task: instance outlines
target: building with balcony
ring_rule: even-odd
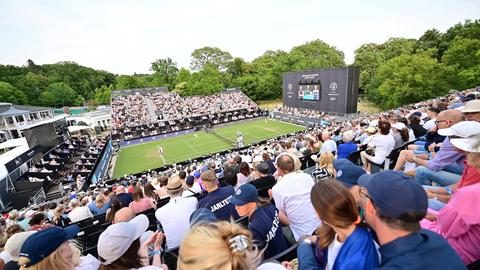
[[[0,103],[0,142],[4,141],[23,137],[23,130],[42,123],[46,121],[51,121],[54,117],[52,108],[20,105],[13,105],[10,103]]]

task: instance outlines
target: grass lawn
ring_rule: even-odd
[[[213,153],[233,148],[233,146],[225,141],[220,139],[213,135],[202,131],[191,134],[131,146],[122,147],[119,152],[114,171],[113,178],[117,178],[130,173],[135,173],[164,166],[166,164],[170,164],[187,160],[191,158],[199,157],[205,154]],[[264,118],[250,121],[237,124],[233,123],[227,126],[213,129],[219,134],[233,141],[236,141],[236,132],[241,130],[246,145],[266,139],[279,136],[290,133],[299,131],[305,128],[287,123],[269,119],[265,122]],[[163,160],[160,156],[156,146],[163,147]]]

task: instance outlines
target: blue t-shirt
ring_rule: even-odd
[[[199,201],[199,205],[198,208],[209,208],[215,215],[217,219],[222,220],[229,220],[233,217],[235,220],[239,218],[238,214],[234,206],[230,203],[230,199],[235,191],[233,187],[229,185],[224,187],[220,187],[214,191],[213,191]]]
[[[348,143],[343,143],[338,146],[338,152],[337,150],[338,158],[338,159],[343,158],[347,158],[349,154],[358,150],[358,146],[355,143],[351,142],[346,142]]]
[[[109,202],[105,202],[102,208],[98,208],[95,201],[92,201],[88,206],[88,207],[94,216],[100,215],[106,213],[106,212],[110,205]]]
[[[450,269],[448,270],[467,269],[460,258],[447,241],[436,233],[423,229],[420,232],[411,234],[404,237],[399,238],[380,247],[381,258],[381,263],[379,269],[405,269],[414,270],[437,269]]]
[[[261,250],[266,247],[264,254],[264,259],[267,259],[287,249],[289,245],[283,234],[278,214],[280,213],[272,203],[265,206],[257,208],[252,214],[249,219],[249,229],[253,235],[254,242],[258,247]]]

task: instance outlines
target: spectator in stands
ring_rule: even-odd
[[[34,214],[30,220],[29,223],[30,226],[29,231],[40,231],[48,228],[54,225],[50,224],[45,224],[46,218],[45,214],[42,212],[38,212]]]
[[[261,251],[263,251],[263,258],[267,259],[287,249],[289,245],[283,234],[280,222],[278,209],[267,200],[259,200],[256,187],[248,183],[239,187],[230,200],[233,205],[234,205],[239,216],[244,217],[248,216],[248,228],[252,233],[254,242]]]
[[[409,142],[409,131],[405,124],[401,122],[397,122],[391,126],[392,128],[392,133],[391,133],[394,139],[395,143],[394,148],[396,148],[402,146],[406,143]]]
[[[266,270],[284,269],[281,265],[277,265],[270,263],[258,266],[260,259],[258,254],[255,250],[251,232],[237,224],[223,221],[211,223],[202,223],[193,227],[186,236],[179,251],[178,262],[178,269],[185,270],[218,269],[241,270],[251,269]]]
[[[0,219],[0,250],[2,249],[6,242],[8,238],[7,237],[6,228],[7,228],[5,219],[1,218]]]
[[[89,205],[88,203],[88,207],[94,216],[95,216],[106,213],[106,212],[109,207],[110,206],[108,202],[105,201],[105,196],[101,193],[100,193],[95,196],[95,201],[92,201]]]
[[[130,182],[127,192],[132,194],[133,197],[134,189],[135,189],[135,185],[136,185],[134,181],[130,181]]]
[[[466,119],[466,120],[480,122],[480,100],[474,100],[467,102],[462,110],[461,110]]]
[[[480,172],[475,166],[480,167],[480,135],[475,137],[451,139],[451,142],[455,147],[467,152],[468,160],[464,174],[458,186],[448,203],[439,212],[431,211],[421,223],[422,227],[433,231],[443,236],[457,252],[465,264],[469,264],[480,259],[480,250],[478,247],[478,239],[480,239],[480,219],[477,213],[478,209],[478,199],[480,195]],[[470,170],[473,171],[472,183],[468,183],[467,176]],[[438,194],[437,196],[448,196],[446,191],[442,195]]]
[[[93,217],[93,215],[87,206],[80,206],[77,200],[75,199],[71,201],[69,205],[71,209],[72,207],[72,211],[69,212],[68,216],[71,222],[73,223],[81,221],[85,219]]]
[[[114,219],[115,215],[122,207],[121,203],[117,198],[113,198],[111,201],[109,209],[107,209],[106,216],[106,222],[112,222]]]
[[[192,190],[194,183],[194,177],[190,175],[186,177],[185,183],[186,187],[182,194],[182,197],[188,197],[197,195],[197,193],[196,192]]]
[[[156,187],[158,197],[161,199],[168,197],[168,193],[166,187],[169,178],[167,176],[163,175],[159,177],[158,178],[159,184],[157,189]],[[154,186],[155,188],[155,185]]]
[[[270,170],[268,163],[264,161],[261,162],[256,165],[256,170],[257,172],[259,177],[256,179],[250,182],[258,191],[258,196],[262,198],[269,198],[268,191],[270,189],[276,184],[276,182],[275,178],[271,175],[269,175],[269,168]]]
[[[266,152],[262,154],[262,157],[263,161],[267,162],[269,165],[269,174],[272,175],[275,173],[276,169],[276,168],[273,161],[268,153],[267,154]]]
[[[144,193],[145,197],[146,197],[154,201],[158,201],[159,199],[158,195],[157,195],[156,191],[151,182],[149,182],[144,185]]]
[[[20,269],[36,270],[45,269],[52,269],[73,270],[80,263],[80,251],[70,240],[74,238],[79,230],[79,226],[73,225],[63,229],[55,226],[45,230],[36,233],[28,237],[22,246],[20,251],[18,263],[21,267]]]
[[[143,191],[141,187],[135,187],[133,194],[133,200],[129,205],[130,208],[134,210],[135,214],[136,214],[140,213],[149,209],[156,209],[156,201],[154,201],[149,198],[144,196]]]
[[[8,220],[7,218],[6,223],[7,227],[18,222],[19,214],[18,210],[14,209],[8,213]]]
[[[347,158],[350,154],[358,150],[358,145],[352,142],[353,138],[353,131],[349,130],[345,131],[342,135],[343,141],[338,147],[337,158],[339,159],[343,158]]]
[[[312,172],[312,176],[315,181],[316,182],[317,182],[323,179],[331,177],[334,177],[335,173],[335,168],[334,170],[333,162],[335,158],[333,154],[332,153],[327,151],[322,153],[321,154],[316,161],[317,161],[316,165],[316,169]]]
[[[369,138],[368,148],[373,151],[373,154],[369,154],[368,151],[362,151],[360,154],[362,162],[366,171],[369,172],[371,171],[371,163],[376,163],[374,164],[380,165],[384,162],[386,158],[394,148],[395,142],[394,138],[390,133],[391,124],[386,120],[382,120],[378,122],[379,133],[376,134]]]
[[[100,270],[129,269],[164,269],[161,263],[161,246],[164,239],[163,233],[154,233],[142,244],[140,238],[147,229],[149,225],[149,219],[144,215],[139,215],[128,222],[122,222],[111,225],[100,235],[97,248],[99,257],[101,262]],[[148,248],[149,244],[154,246],[152,267],[149,264],[148,255]]]
[[[253,180],[252,178],[253,178],[249,164],[245,162],[241,162],[238,167],[239,172],[237,174],[237,187],[249,182]]]
[[[362,196],[366,222],[370,225],[377,235],[380,246],[381,260],[380,269],[404,268],[413,269],[465,269],[464,265],[450,245],[440,236],[430,231],[420,229],[419,221],[424,217],[427,211],[427,197],[422,187],[401,172],[395,171],[382,171],[373,175],[366,174],[360,177],[358,182],[361,187],[360,194]]]
[[[408,118],[409,125],[410,127],[413,131],[415,138],[418,138],[423,136],[426,135],[426,134],[428,130],[423,127],[420,123],[420,116],[419,116],[414,113],[412,113]]]
[[[450,138],[447,137],[443,142],[440,150],[434,158],[430,160],[418,159],[414,155],[405,156],[405,161],[414,163],[418,166],[415,171],[415,176],[418,183],[425,185],[431,185],[432,181],[444,186],[458,182],[464,166],[463,162],[465,158],[465,154],[456,151],[450,142]],[[446,111],[442,111],[437,117],[436,121],[438,128],[438,133],[443,136],[442,129],[447,129],[458,123],[463,122],[463,116],[459,110],[448,110]]]
[[[168,248],[171,249],[179,246],[182,240],[189,228],[189,218],[192,212],[197,208],[198,200],[194,197],[183,198],[182,196],[183,190],[183,184],[178,176],[173,176],[169,179],[166,187],[170,197],[170,201],[165,205],[156,211],[155,216],[160,223],[167,237],[166,242]]]
[[[20,232],[24,232],[25,230],[18,224],[14,224],[9,226],[8,226],[6,230],[7,235],[7,239],[8,239],[13,235]]]
[[[361,199],[359,195],[359,191],[358,180],[363,174],[366,174],[365,170],[360,166],[353,164],[350,160],[346,159],[338,159],[333,162],[336,173],[335,179],[342,183],[349,190],[353,197],[356,203],[360,208],[361,204]],[[363,218],[363,213],[361,210],[360,214]]]
[[[20,252],[20,250],[23,244],[27,239],[30,236],[35,233],[37,232],[34,231],[31,231],[27,232],[23,232],[17,233],[15,234],[10,237],[5,245],[5,249],[4,252],[8,253],[8,254],[11,258],[11,260],[7,261],[5,261],[5,265],[3,269],[4,270],[18,270],[19,268],[18,263]]]
[[[122,207],[128,207],[129,205],[133,200],[133,198],[132,193],[129,193],[125,192],[125,186],[121,185],[117,186],[117,187],[115,191],[116,193],[115,197],[120,201]]]
[[[322,134],[322,139],[323,143],[320,149],[320,153],[329,152],[334,153],[337,151],[337,147],[336,142],[331,139],[330,136],[331,136],[330,132],[326,131],[323,131]]]
[[[230,202],[230,198],[234,193],[234,189],[232,186],[228,185],[224,187],[220,187],[218,186],[215,172],[208,170],[201,174],[202,183],[208,193],[206,196],[199,201],[199,208],[207,208],[211,210],[219,220],[223,220],[238,219],[239,217],[236,211],[234,206]]]
[[[225,168],[224,173],[224,183],[233,187],[237,186],[238,181],[237,176],[237,172],[236,174],[235,169],[230,166],[229,166]]]
[[[283,154],[277,158],[277,173],[282,179],[272,189],[271,193],[277,208],[281,214],[280,219],[281,223],[285,225],[290,225],[290,227],[296,240],[297,240],[304,235],[309,235],[321,224],[315,216],[314,210],[309,198],[310,191],[314,184],[312,177],[308,174],[295,172],[295,165],[294,160],[291,156]]]
[[[346,269],[355,265],[354,269],[375,269],[379,264],[379,258],[373,237],[369,231],[363,227],[357,225],[361,224],[361,218],[358,212],[357,206],[353,197],[347,189],[335,180],[331,179],[318,182],[313,186],[310,195],[312,203],[319,218],[322,222],[322,226],[316,231],[314,236],[308,237],[300,243],[297,252],[299,264],[298,269],[320,269],[324,267],[327,269]]]
[[[428,120],[423,124],[423,128],[424,128],[428,131],[429,131],[435,128],[436,130],[436,125],[435,123],[437,115],[441,112],[440,111],[438,108],[434,107],[429,107],[427,110],[427,114]]]
[[[133,219],[136,215],[134,211],[130,208],[129,207],[126,207],[122,208],[116,212],[114,218],[112,222],[113,223],[127,222]]]
[[[69,223],[69,220],[64,216],[65,210],[64,206],[61,204],[59,204],[56,208],[54,212],[54,215],[52,219],[53,224],[57,225],[58,226],[63,227]]]

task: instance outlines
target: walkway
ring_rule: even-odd
[[[150,115],[151,120],[154,122],[156,122],[157,121],[157,117],[155,113],[155,107],[152,100],[150,98],[146,97],[145,96],[145,101],[147,108],[148,111]]]

